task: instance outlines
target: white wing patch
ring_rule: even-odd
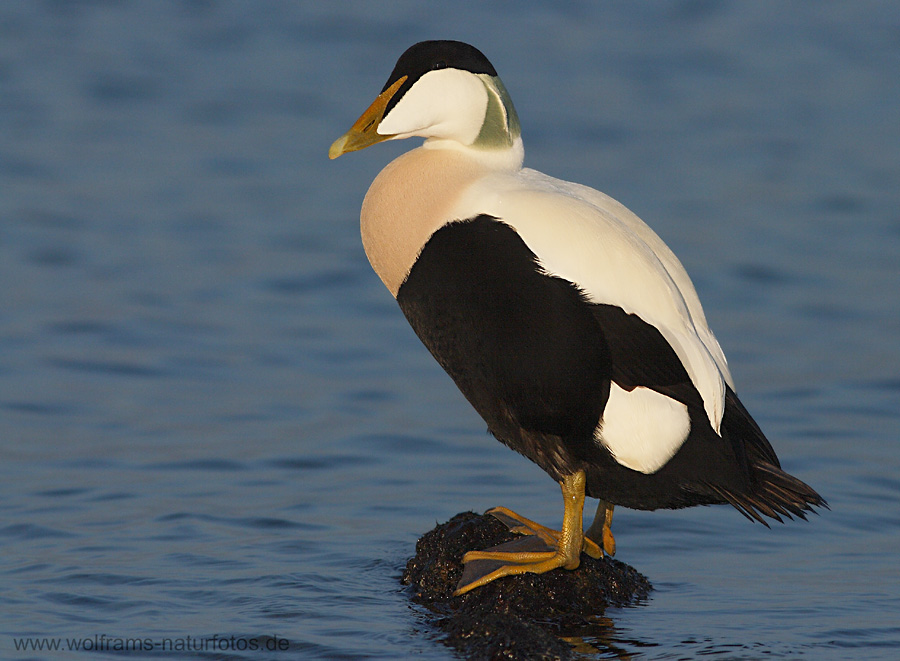
[[[629,392],[612,382],[610,393],[601,424],[595,434],[596,440],[609,450],[616,462],[628,468],[647,474],[655,473],[671,459],[685,441],[690,431],[689,414],[685,405],[655,391],[640,386]]]

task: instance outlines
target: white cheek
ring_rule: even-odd
[[[445,69],[426,73],[411,87],[378,126],[378,133],[384,135],[395,135],[399,138],[418,136],[422,137],[452,139],[468,145],[474,141],[480,132],[483,123],[488,101],[488,94],[483,82],[476,76],[468,72],[452,69]]]
[[[686,406],[650,389],[639,387],[629,392],[612,383],[602,422],[596,435],[597,441],[608,449],[619,464],[646,474],[654,473],[665,465],[684,443],[690,431],[690,420]]]

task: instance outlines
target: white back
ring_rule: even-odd
[[[711,426],[718,432],[724,409],[724,382],[732,382],[724,355],[707,325],[698,297],[682,265],[657,235],[636,216],[619,203],[593,189],[552,178],[530,169],[512,173],[492,173],[478,180],[461,196],[451,215],[452,219],[468,218],[478,214],[491,214],[515,228],[548,273],[568,280],[579,286],[592,302],[616,305],[656,327],[672,347],[702,397]]]

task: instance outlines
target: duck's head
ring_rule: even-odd
[[[399,59],[381,93],[347,133],[334,142],[328,152],[331,160],[345,153],[358,150],[383,141],[418,136],[432,142],[447,141],[471,148],[489,150],[505,150],[514,147],[520,135],[519,121],[510,97],[490,62],[479,50],[468,44],[456,41],[424,41],[411,46]]]

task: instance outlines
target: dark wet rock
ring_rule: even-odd
[[[573,648],[561,638],[602,639],[610,624],[601,617],[608,606],[634,605],[646,598],[652,588],[648,580],[630,566],[609,558],[597,560],[582,554],[580,567],[574,571],[556,570],[542,574],[526,574],[502,578],[457,597],[452,595],[463,572],[462,557],[467,551],[485,549],[519,537],[493,517],[470,512],[460,514],[429,532],[418,541],[415,555],[407,564],[402,580],[410,589],[412,600],[428,609],[434,615],[433,622],[443,632],[445,643],[457,649],[465,659],[575,659]]]

